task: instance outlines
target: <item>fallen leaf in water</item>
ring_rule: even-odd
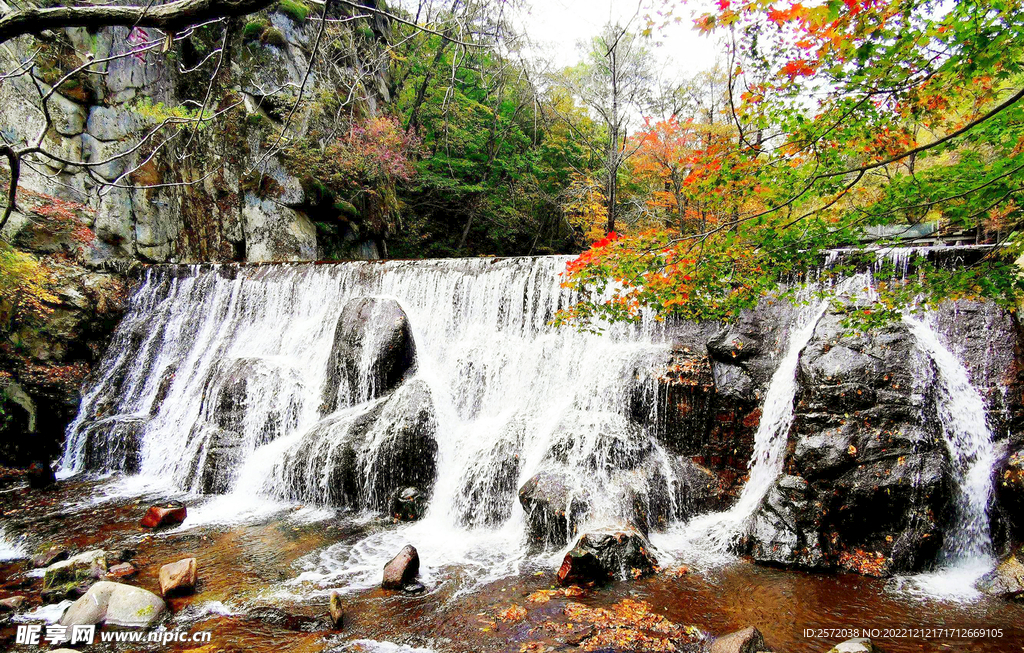
[[[502,620],[508,622],[514,622],[524,620],[528,613],[524,607],[517,605],[513,605],[498,613],[498,617]]]

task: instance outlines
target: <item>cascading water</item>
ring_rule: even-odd
[[[69,434],[61,468],[64,475],[85,470],[125,470],[168,487],[227,495],[190,512],[190,524],[236,518],[289,501],[387,511],[386,477],[400,467],[437,466],[426,518],[412,525],[382,532],[353,548],[328,550],[312,575],[337,573],[336,559],[344,558],[350,575],[365,567],[367,584],[378,582],[379,568],[407,538],[414,538],[423,558],[436,565],[455,561],[506,574],[526,554],[526,535],[516,490],[539,471],[556,470],[567,480],[570,495],[589,495],[583,523],[627,522],[628,498],[647,494],[646,474],[659,473],[671,480],[671,470],[647,420],[638,419],[630,400],[637,387],[654,383],[654,370],[667,360],[668,350],[658,321],[610,327],[603,335],[549,327],[554,314],[574,299],[560,284],[566,257],[361,264],[148,270]],[[342,311],[351,300],[367,297],[395,299],[407,315],[417,359],[412,373],[395,391],[380,395],[371,378],[372,355],[387,343],[362,340],[354,393],[342,388],[336,411],[324,408],[333,341]],[[412,455],[423,446],[437,447],[433,462]]]
[[[794,414],[793,404],[797,388],[796,373],[800,355],[812,337],[818,323],[828,308],[829,299],[817,303],[810,313],[790,336],[785,355],[773,375],[765,397],[759,424],[755,434],[749,476],[735,504],[727,511],[699,516],[665,534],[654,537],[651,541],[665,549],[693,555],[698,552],[700,557],[717,558],[727,556],[730,548],[745,532],[755,512],[782,470],[787,441]]]
[[[0,562],[20,559],[27,556],[24,546],[10,537],[2,526],[0,526]]]
[[[909,586],[929,595],[956,598],[972,598],[977,595],[973,588],[976,581],[992,568],[993,560],[988,511],[993,491],[993,481],[997,456],[992,434],[988,426],[984,399],[970,381],[967,370],[957,357],[942,341],[938,333],[926,319],[905,316],[903,320],[915,339],[917,346],[933,360],[937,374],[936,395],[937,415],[951,462],[955,489],[955,510],[952,522],[946,531],[936,571],[911,577]]]
[[[543,549],[552,557],[588,528],[628,523],[653,510],[659,488],[674,488],[677,467],[657,438],[658,402],[637,402],[637,397],[657,397],[657,373],[669,362],[672,336],[661,323],[649,318],[638,325],[614,325],[599,335],[549,327],[553,315],[575,299],[559,282],[567,257],[312,265],[170,267],[148,270],[68,433],[61,473],[122,471],[166,490],[215,495],[191,509],[188,525],[246,519],[299,503],[372,515],[389,509],[394,490],[411,485],[426,490],[429,502],[422,520],[372,532],[358,542],[333,545],[308,560],[297,582],[326,587],[367,587],[378,584],[381,566],[404,544],[414,542],[423,558],[425,583],[449,565],[480,581],[517,572],[535,549],[517,492],[528,481],[548,473],[559,478],[563,491],[555,510],[566,517]],[[668,531],[650,533],[656,548],[693,557],[724,554],[744,530],[780,474],[793,419],[799,359],[829,304],[820,300],[789,314],[780,329],[790,337],[765,394],[748,480],[732,509],[679,524],[672,499],[661,518]],[[941,417],[961,491],[959,531],[987,534],[981,468],[990,463],[991,440],[976,430],[985,408],[954,357],[940,345],[927,344],[921,328],[913,331],[940,371]],[[988,535],[981,540],[949,538],[946,565],[985,555]],[[869,272],[842,282],[832,294],[871,284]],[[383,361],[400,349],[411,361],[401,374]],[[901,251],[890,256],[905,275],[908,256]]]

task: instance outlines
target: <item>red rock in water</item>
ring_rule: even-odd
[[[111,579],[127,578],[137,573],[137,569],[130,563],[122,563],[110,567],[105,574],[106,578]]]
[[[387,589],[401,589],[407,584],[412,583],[418,574],[420,563],[417,550],[411,545],[406,545],[384,568],[382,588]]]
[[[151,506],[144,517],[140,522],[141,526],[148,528],[158,528],[164,526],[180,524],[184,521],[187,515],[186,509],[183,504],[176,502],[171,502],[164,505],[157,505]]]

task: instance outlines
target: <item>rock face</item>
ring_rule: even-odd
[[[70,606],[58,622],[64,626],[99,624],[132,628],[149,628],[156,624],[166,610],[166,605],[160,597],[142,588],[106,581],[100,581],[93,585],[87,593]]]
[[[714,640],[708,653],[757,653],[770,650],[765,643],[762,634],[753,626],[727,635]]]
[[[417,550],[411,545],[406,545],[384,568],[382,584],[383,589],[395,590],[402,589],[409,585],[413,584],[419,572],[420,562]]]
[[[27,476],[30,487],[34,489],[44,489],[53,486],[56,482],[56,476],[51,466],[48,461],[37,461],[31,463],[27,471]]]
[[[161,594],[165,597],[176,595],[192,594],[195,590],[197,581],[197,563],[195,558],[186,558],[173,563],[163,565],[159,572],[159,579]]]
[[[323,414],[331,413],[341,406],[377,398],[393,390],[415,366],[415,346],[408,317],[396,300],[368,297],[351,299],[344,307],[336,327],[332,349],[328,364],[328,379],[323,398]]]
[[[936,414],[927,393],[933,373],[930,361],[915,349],[914,340],[900,324],[862,334],[845,335],[841,316],[828,313],[821,321],[800,359],[794,424],[790,433],[791,448],[786,458],[786,473],[777,480],[758,512],[748,543],[751,555],[758,561],[812,568],[840,567],[874,575],[916,570],[932,559],[942,543],[942,516],[951,514],[951,489],[947,455],[935,420],[924,417]]]
[[[187,518],[187,510],[185,506],[179,502],[173,501],[162,505],[155,505],[150,507],[140,523],[140,525],[146,528],[158,528],[180,524]]]
[[[567,585],[576,583],[601,582],[614,579],[625,580],[643,577],[655,573],[658,562],[650,551],[650,545],[642,534],[630,528],[621,528],[588,533],[579,538],[575,546],[565,557],[557,575],[560,584]]]

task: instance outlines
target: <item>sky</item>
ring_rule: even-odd
[[[557,68],[576,64],[580,57],[577,42],[587,40],[598,33],[604,24],[618,20],[624,24],[636,15],[633,22],[638,32],[647,26],[644,16],[649,10],[650,3],[645,0],[638,14],[638,0],[526,0],[524,8],[516,12],[515,22],[538,46]],[[655,32],[655,38],[661,44],[652,49],[658,59],[665,65],[670,76],[687,77],[712,67],[718,51],[712,38],[693,31],[691,17],[702,2],[680,3],[676,7],[677,15],[682,16],[682,23]]]

